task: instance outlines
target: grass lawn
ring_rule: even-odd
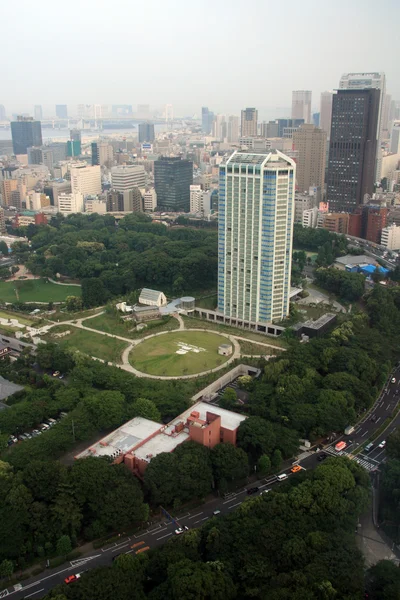
[[[63,347],[68,347],[86,354],[92,356],[108,361],[116,363],[121,363],[121,355],[127,344],[122,341],[117,339],[76,328],[72,325],[60,325],[52,328],[48,334],[42,337],[47,341],[56,343]],[[70,330],[71,334],[61,338],[55,338],[52,334]]]
[[[147,327],[139,332],[135,331],[136,323],[135,321],[124,321],[111,313],[105,313],[103,314],[83,322],[84,326],[108,333],[131,339],[139,339],[148,335],[158,333],[162,331],[168,331],[180,328],[179,327],[179,323],[174,317],[170,317],[147,322]]]
[[[18,300],[21,302],[61,302],[65,301],[66,297],[72,295],[77,296],[81,296],[81,288],[73,286],[66,286],[54,284],[44,279],[36,279],[32,280],[20,280],[8,282],[0,282],[0,300],[4,302],[14,303]]]
[[[186,317],[182,315],[186,329],[193,329],[200,328],[223,332],[231,335],[245,338],[251,341],[261,342],[285,348],[287,347],[287,343],[283,339],[261,334],[243,329],[233,327],[223,324],[212,322],[205,319],[201,319],[194,317]]]
[[[18,320],[19,323],[26,326],[30,326],[34,324],[36,321],[32,319],[30,319],[20,313],[16,312],[1,310],[0,311],[0,318],[7,319],[14,319]]]
[[[91,309],[75,312],[69,312],[65,310],[57,310],[52,314],[48,315],[48,319],[52,321],[58,322],[69,321],[75,321],[79,319],[83,319],[102,311],[105,308],[98,308]]]
[[[129,358],[131,365],[144,373],[167,376],[176,376],[193,374],[212,369],[226,362],[230,358],[218,355],[218,348],[220,344],[229,343],[229,340],[215,333],[180,331],[152,338],[141,343],[132,350]],[[188,351],[184,354],[175,353],[181,348],[180,344],[197,347],[201,352]]]
[[[266,355],[276,355],[282,352],[273,348],[269,348],[252,342],[247,341],[239,340],[240,348],[242,354],[253,356]]]
[[[196,307],[198,307],[210,310],[215,310],[217,306],[218,301],[218,297],[216,293],[215,295],[202,298],[196,299]]]

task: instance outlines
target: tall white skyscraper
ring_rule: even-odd
[[[306,124],[312,123],[311,118],[311,112],[312,92],[307,90],[297,90],[292,92],[292,119],[303,119]]]
[[[295,161],[276,150],[271,152],[237,151],[219,168],[218,293],[218,308],[224,315],[241,322],[246,321],[264,324],[279,320],[288,315],[289,305],[296,169]]]
[[[102,190],[101,181],[101,173],[100,166],[91,166],[84,165],[80,166],[75,166],[70,168],[72,195],[79,193],[83,195],[83,196],[100,194]]]
[[[228,118],[227,127],[227,139],[228,143],[237,143],[239,138],[239,121],[238,117],[234,115],[230,115]]]
[[[400,121],[398,121],[393,123],[393,126],[391,131],[390,140],[390,152],[394,154],[396,154],[400,152]]]
[[[367,89],[374,88],[380,90],[380,96],[378,122],[376,135],[377,143],[377,152],[375,172],[375,180],[379,182],[381,177],[382,157],[381,143],[383,136],[383,117],[386,89],[386,84],[385,73],[381,72],[368,72],[366,73],[346,73],[342,75],[339,85],[339,89]]]
[[[321,93],[320,106],[320,128],[327,133],[327,138],[330,138],[331,123],[332,117],[332,113],[333,91],[326,91]]]

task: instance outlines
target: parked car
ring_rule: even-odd
[[[64,378],[64,374],[60,374],[59,377],[60,381],[61,380]]]
[[[365,447],[364,452],[367,453],[368,453],[373,449],[374,445],[373,443],[370,443]]]
[[[386,445],[386,440],[383,440],[378,446],[378,448],[384,448]]]
[[[43,432],[38,429],[33,429],[31,433],[33,437],[36,437],[42,433]]]
[[[257,493],[259,491],[259,487],[253,487],[248,489],[247,490],[247,494],[250,495]]]
[[[25,431],[23,435],[27,438],[25,439],[32,439],[33,436],[29,433],[25,433]]]
[[[177,535],[180,535],[184,533],[189,530],[189,527],[187,526],[183,526],[185,527],[180,527],[175,530],[175,534]]]
[[[213,510],[213,515],[216,516],[220,514],[222,512],[219,510],[215,510],[214,512]]]
[[[74,574],[70,575],[64,579],[64,582],[67,584],[69,584],[77,580],[81,577],[81,573],[76,573],[78,574]]]
[[[19,435],[18,436],[18,440],[20,441],[24,441],[28,439],[25,434],[21,434]]]
[[[53,377],[59,377],[60,373],[60,371],[57,371],[53,372]]]
[[[262,495],[267,493],[271,491],[271,489],[264,489],[266,490],[262,490],[260,493],[260,495]]]
[[[394,377],[391,378],[391,383],[394,384],[396,383],[396,378]]]
[[[39,427],[42,431],[48,430],[50,428],[48,424],[46,423],[41,423],[40,422]]]

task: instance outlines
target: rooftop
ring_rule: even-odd
[[[162,426],[160,424],[142,417],[136,417],[129,421],[89,448],[77,455],[76,458],[85,458],[89,456],[112,456],[117,453],[124,454],[130,451],[138,444],[157,432]]]
[[[344,255],[346,256],[339,257],[335,259],[335,262],[339,263],[345,266],[347,265],[351,265],[368,264],[371,262],[371,257],[369,257],[365,255]]]
[[[158,301],[159,297],[162,292],[160,291],[154,290],[147,288],[143,288],[140,294],[139,301],[140,303],[143,299],[145,300]]]
[[[24,387],[22,386],[9,381],[0,376],[0,400],[6,399],[7,398],[17,392],[24,389]],[[1,345],[0,344],[1,349],[7,346]]]

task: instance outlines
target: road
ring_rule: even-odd
[[[222,515],[228,514],[254,495],[247,495],[247,489],[253,485],[258,485],[257,495],[280,484],[277,475],[272,475],[256,484],[252,484],[224,498],[216,498],[193,510],[173,515],[174,521],[165,520],[136,535],[124,538],[119,543],[115,543],[93,551],[78,559],[55,569],[50,569],[37,576],[25,581],[21,590],[7,589],[0,592],[0,598],[12,596],[13,600],[28,598],[38,599],[48,593],[51,588],[63,582],[65,577],[97,567],[111,564],[114,557],[122,553],[130,554],[147,547],[153,549],[163,544],[175,535],[175,529],[179,526],[187,526],[191,528],[201,527],[209,518],[217,519]],[[345,455],[359,463],[369,472],[375,471],[385,459],[385,449],[378,448],[379,443],[400,425],[400,412],[390,424],[388,429],[379,435],[374,443],[374,447],[369,454],[361,453],[354,455],[355,449],[368,440],[393,412],[400,398],[400,365],[389,376],[387,385],[370,411],[358,424],[353,434],[336,438],[333,442],[322,449],[325,454],[337,456]],[[298,462],[303,469],[312,469],[319,465],[320,452],[309,451]],[[346,440],[348,445],[344,451],[338,453],[334,449],[334,444],[340,439]],[[289,467],[281,472],[293,477]],[[393,376],[397,379],[395,384],[389,383]],[[220,511],[220,515],[214,516],[216,510]]]

